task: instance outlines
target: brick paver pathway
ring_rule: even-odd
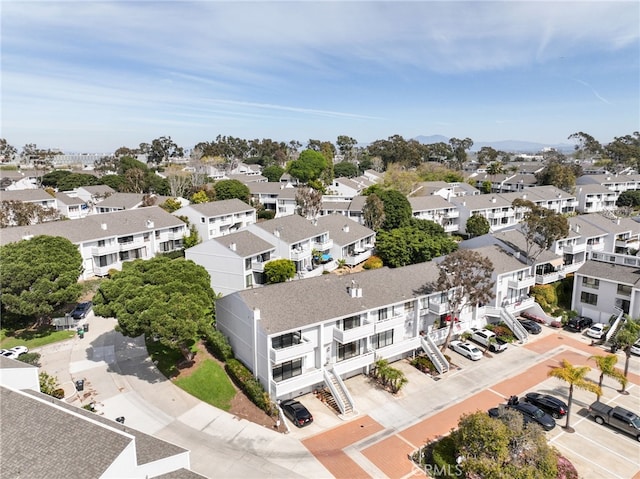
[[[519,395],[547,379],[550,368],[558,366],[563,358],[575,365],[587,365],[595,369],[595,364],[587,358],[593,355],[604,355],[608,353],[603,349],[560,334],[552,334],[522,346],[539,354],[549,353],[557,348],[562,348],[558,353],[529,368],[524,372],[494,385],[401,431],[389,431],[388,435],[375,443],[359,448],[357,443],[381,431],[383,427],[368,416],[362,417],[348,423],[307,439],[303,443],[330,472],[338,479],[366,478],[373,477],[345,453],[343,449],[355,447],[369,462],[390,479],[405,479],[425,477],[409,460],[408,456],[427,441],[449,433],[456,426],[461,415],[481,410],[486,410],[505,400],[511,395]],[[640,385],[640,375],[629,372],[629,381]],[[640,471],[633,478],[640,479]]]

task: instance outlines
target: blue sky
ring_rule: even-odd
[[[438,134],[481,141],[522,140],[552,144],[566,142],[569,135],[582,130],[604,143],[640,129],[640,2],[547,2],[309,1],[284,2],[264,1],[51,1],[1,1],[1,90],[2,96],[1,137],[20,150],[27,142],[68,152],[110,152],[121,146],[134,147],[164,135],[186,148],[223,134],[247,139],[268,138],[280,141],[317,139],[335,142],[338,135],[349,135],[363,144],[397,134],[406,138]]]

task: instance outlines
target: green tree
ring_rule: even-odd
[[[439,274],[435,291],[446,292],[451,316],[448,332],[442,347],[442,351],[446,350],[451,340],[453,332],[454,319],[459,317],[462,310],[467,306],[474,306],[487,303],[494,297],[493,264],[490,259],[473,250],[459,249],[447,256],[439,265]]]
[[[604,154],[616,164],[633,167],[637,169],[640,167],[640,132],[636,131],[631,135],[627,135],[619,137],[615,137],[613,141],[604,147]]]
[[[398,163],[392,163],[387,165],[387,166],[382,185],[385,190],[389,189],[398,191],[407,196],[415,191],[420,180],[420,178],[417,172],[413,170],[408,170]]]
[[[603,380],[605,376],[612,378],[619,382],[624,390],[627,382],[627,379],[622,372],[615,367],[618,360],[617,355],[613,354],[610,354],[605,356],[595,355],[590,357],[589,360],[594,360],[600,372],[598,387],[602,389]],[[598,395],[598,400],[600,399],[600,395]]]
[[[473,214],[466,222],[465,230],[467,234],[471,237],[475,237],[484,235],[489,233],[490,229],[490,225],[487,219],[483,216],[479,214]]]
[[[162,136],[162,137],[152,140],[148,153],[148,159],[150,162],[159,164],[167,162],[174,158],[179,158],[183,156],[183,148],[179,147],[171,138],[170,136],[166,137]]]
[[[548,373],[548,377],[553,377],[561,380],[569,384],[569,391],[567,404],[568,408],[566,416],[566,421],[565,428],[570,430],[570,417],[573,398],[574,387],[595,393],[599,398],[602,394],[602,391],[600,387],[587,379],[586,377],[591,368],[587,366],[573,366],[568,360],[563,359],[560,366],[552,368]]]
[[[346,161],[351,161],[354,157],[354,151],[357,144],[357,140],[353,138],[346,135],[339,135],[336,142],[339,151]],[[347,175],[340,175],[336,173],[336,177]]]
[[[389,230],[403,226],[406,226],[412,217],[412,209],[410,204],[405,195],[396,190],[388,190],[384,189],[377,184],[366,189],[363,193],[366,196],[374,194],[378,196],[382,202],[384,207],[384,221],[381,227],[382,229]]]
[[[123,191],[124,185],[124,178],[122,175],[111,174],[103,176],[99,180],[99,184],[106,185],[110,187],[116,191]]]
[[[205,191],[201,190],[193,194],[191,198],[191,203],[195,204],[199,204],[209,202],[209,198]]]
[[[201,242],[198,232],[195,225],[189,225],[189,234],[184,236],[183,240],[184,248],[186,249],[195,246]]]
[[[181,203],[175,198],[169,198],[166,200],[161,204],[159,206],[166,211],[170,213],[172,213],[176,211],[182,207]]]
[[[490,165],[498,159],[499,152],[493,148],[489,146],[482,146],[478,152],[477,157],[479,164],[488,164]],[[496,172],[495,174],[500,174]]]
[[[618,346],[624,351],[625,355],[624,377],[627,378],[631,354],[631,348],[640,338],[640,319],[632,320],[627,318],[613,339]],[[623,386],[622,391],[626,391],[626,382]]]
[[[2,200],[0,203],[0,228],[4,228],[12,226],[27,226],[54,220],[60,219],[60,214],[58,210],[54,208],[46,208],[38,204],[30,202],[25,202],[14,200]]]
[[[569,135],[568,139],[572,140],[576,140],[577,144],[575,145],[576,157],[580,159],[584,158],[588,156],[592,156],[600,154],[603,150],[602,146],[595,138],[588,134],[583,132],[577,132]]]
[[[635,208],[640,206],[640,191],[636,190],[629,190],[621,193],[618,198],[616,202],[616,206],[621,207],[630,207]]]
[[[374,193],[367,196],[363,210],[364,225],[375,231],[380,230],[385,221],[384,204],[378,195]]]
[[[268,284],[281,283],[294,278],[296,271],[294,262],[287,259],[279,259],[267,262],[264,266],[264,272]]]
[[[518,198],[512,202],[514,209],[522,209],[525,211],[520,224],[520,228],[525,238],[527,250],[525,252],[527,258],[528,264],[533,264],[540,254],[551,247],[556,240],[563,238],[567,238],[569,231],[569,224],[567,218],[561,214],[554,211],[537,205],[531,201]]]
[[[214,319],[214,293],[210,285],[210,277],[205,269],[191,261],[180,258],[173,260],[166,257],[158,257],[148,260],[138,260],[124,263],[121,271],[114,274],[111,279],[102,282],[98,291],[94,298],[94,310],[97,315],[118,318],[117,330],[129,337],[137,337],[142,334],[156,338],[164,345],[172,349],[180,351],[187,360],[192,359],[191,347],[202,333],[208,330]]]
[[[553,158],[549,161],[543,169],[535,174],[538,185],[551,185],[570,193],[574,190],[577,177],[581,176],[582,170],[579,165],[571,164],[564,164],[561,160]]]
[[[288,168],[288,173],[303,183],[319,179],[323,172],[325,170],[329,167],[329,163],[325,157],[320,152],[308,149],[300,153],[298,159],[291,162]]]
[[[447,235],[443,234],[435,235],[416,226],[406,226],[388,231],[380,231],[376,238],[376,254],[383,260],[384,264],[390,267],[397,267],[429,261],[434,258],[447,254],[455,250],[458,245]]]
[[[322,205],[322,194],[321,192],[309,187],[299,187],[296,192],[295,199],[297,207],[297,213],[301,216],[307,219],[315,219],[319,215]]]
[[[13,146],[9,144],[5,138],[0,138],[0,157],[4,157],[5,161],[10,161],[14,159],[17,153],[17,149]]]
[[[334,173],[335,177],[340,178],[342,177],[351,178],[355,177],[359,175],[359,170],[357,166],[353,163],[348,161],[343,161],[334,165]]]
[[[462,139],[454,138],[450,138],[449,143],[453,152],[454,161],[453,165],[454,169],[458,170],[462,170],[463,165],[467,160],[467,152],[473,145],[473,141],[469,138]]]
[[[480,190],[481,188],[482,193],[486,194],[490,194],[492,190],[493,186],[492,182],[490,180],[486,180],[482,182],[481,186]]]
[[[82,269],[82,257],[77,247],[65,238],[42,235],[0,247],[0,257],[2,261],[2,274],[0,279],[1,291],[0,299],[4,308],[8,311],[22,315],[35,317],[39,324],[43,324],[56,308],[67,303],[75,302],[81,293],[83,287],[77,282]]]
[[[268,180],[268,182],[279,182],[281,177],[285,173],[285,169],[277,165],[271,165],[266,167],[262,171],[262,176],[265,176]]]
[[[238,199],[248,203],[250,199],[250,191],[247,186],[238,180],[233,179],[229,180],[223,180],[217,181],[214,185],[215,192],[217,201],[218,200]]]
[[[62,391],[62,397],[60,397],[60,393],[59,383],[57,377],[51,375],[43,371],[39,373],[39,378],[40,392],[47,395],[61,399],[64,397],[64,391]]]

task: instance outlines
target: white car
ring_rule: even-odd
[[[27,347],[20,345],[22,346],[17,346],[10,348],[10,351],[12,351],[16,353],[19,356],[28,352],[29,351]]]
[[[596,323],[591,326],[591,327],[587,329],[586,334],[588,336],[595,339],[600,339],[604,336],[605,324],[600,323]]]
[[[640,340],[639,340],[631,346],[630,350],[631,354],[638,355],[640,355]]]
[[[468,342],[464,342],[457,340],[451,342],[449,347],[456,352],[469,359],[476,361],[482,358],[482,353],[480,349],[474,345]]]
[[[2,356],[6,357],[10,359],[18,359],[19,355],[19,354],[14,351],[10,350],[6,350],[6,351],[2,353]]]

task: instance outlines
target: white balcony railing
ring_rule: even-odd
[[[359,370],[367,366],[374,364],[375,360],[375,351],[370,351],[352,358],[338,362],[333,365],[333,371],[337,374],[341,375],[355,371]]]
[[[92,247],[91,252],[92,256],[102,256],[119,252],[120,250],[119,244],[115,243],[107,245]]]
[[[364,324],[358,327],[353,328],[346,330],[342,330],[337,327],[334,327],[333,332],[333,338],[342,344],[346,344],[366,337],[374,334],[375,328],[373,323],[364,322]]]
[[[301,390],[323,382],[323,373],[322,369],[317,369],[313,368],[304,372],[303,374],[289,379],[278,382],[271,380],[270,385],[271,383],[272,394],[276,397],[281,397]]]
[[[572,244],[563,246],[563,252],[569,254],[575,254],[580,253],[586,251],[587,244],[583,243],[579,243],[581,244]]]
[[[374,333],[377,333],[389,330],[404,324],[405,320],[405,315],[399,315],[392,317],[385,320],[378,321],[374,323]]]
[[[292,359],[301,357],[314,350],[315,346],[314,343],[302,337],[301,343],[280,349],[270,348],[270,358],[273,363],[278,364]]]
[[[412,351],[420,347],[420,337],[415,337],[410,339],[399,342],[376,350],[375,353],[375,360],[383,359],[392,357],[401,354]]]
[[[312,244],[313,248],[320,251],[325,251],[331,249],[333,246],[333,240],[331,239],[327,239],[325,240],[313,241]]]
[[[433,313],[440,315],[445,313],[449,311],[450,309],[449,304],[448,302],[444,302],[442,303],[433,301],[429,301],[429,304],[428,309]]]
[[[290,254],[290,259],[294,261],[299,261],[311,257],[311,249],[297,248],[295,249],[291,249]]]
[[[535,280],[536,280],[535,276],[527,276],[521,279],[512,279],[508,280],[508,287],[514,289],[518,290],[535,285]]]

